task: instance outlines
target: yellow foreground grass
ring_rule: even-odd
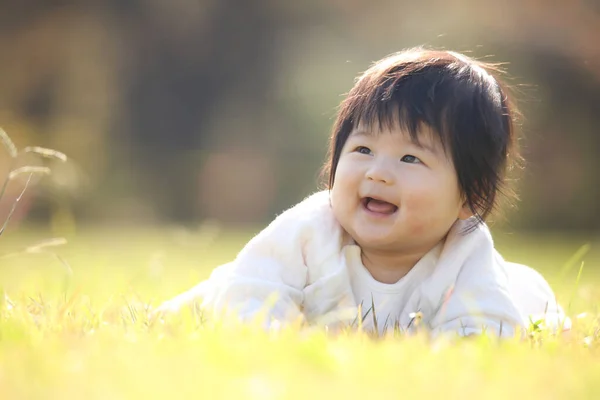
[[[150,318],[148,310],[207,276],[213,267],[232,258],[251,232],[220,232],[214,227],[206,226],[192,233],[181,229],[144,230],[97,230],[76,234],[65,246],[22,249],[49,235],[36,231],[7,232],[1,239],[0,280],[4,294],[0,304],[0,399],[63,399],[208,398],[304,399],[309,398],[536,398],[545,399],[600,398],[600,306],[598,237],[497,235],[498,246],[506,258],[532,265],[547,277],[574,321],[571,333],[557,338],[544,330],[532,331],[529,339],[497,342],[489,338],[430,341],[423,335],[412,337],[391,335],[377,340],[357,331],[334,335],[321,329],[290,329],[266,334],[257,327],[204,323],[200,313],[189,310],[161,321]],[[582,259],[586,263],[578,280]],[[580,247],[589,241],[592,250]]]

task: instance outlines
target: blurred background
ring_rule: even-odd
[[[193,227],[210,220],[234,226],[263,224],[316,189],[337,104],[354,83],[354,78],[374,61],[403,48],[421,45],[456,50],[487,61],[503,62],[523,115],[521,148],[528,164],[516,184],[522,201],[498,223],[510,230],[600,232],[600,2],[596,0],[560,0],[549,3],[535,0],[480,1],[321,0],[289,1],[255,0],[109,0],[99,1],[22,0],[2,3],[0,13],[0,123],[19,148],[36,145],[57,149],[70,157],[67,163],[52,164],[53,175],[36,181],[23,199],[12,222],[13,229],[24,223],[48,224],[56,235],[68,235],[84,225],[142,225],[174,224]],[[0,204],[1,215],[6,215],[24,182],[14,181]],[[2,153],[0,167],[7,172],[9,155]]]

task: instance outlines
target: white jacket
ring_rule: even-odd
[[[234,309],[237,315],[246,321],[268,308],[268,321],[284,322],[304,318],[308,323],[331,322],[349,323],[356,317],[358,304],[351,287],[362,282],[351,282],[348,264],[360,262],[360,248],[349,239],[335,218],[330,207],[328,191],[322,191],[314,194],[281,214],[266,228],[249,241],[233,262],[215,268],[209,279],[162,305],[159,311],[173,311],[198,298],[203,308],[217,312]],[[457,221],[433,259],[429,266],[414,266],[423,268],[410,292],[402,294],[405,301],[398,305],[395,315],[400,328],[412,330],[416,325],[412,320],[418,312],[422,317],[419,325],[431,329],[434,334],[451,331],[466,335],[486,330],[504,336],[513,336],[517,327],[527,328],[530,318],[535,321],[542,317],[555,328],[569,323],[548,284],[540,274],[525,266],[506,262],[494,248],[491,235],[486,225],[481,225],[469,233],[463,233],[466,221]],[[362,326],[369,328],[371,319],[367,318]],[[272,304],[268,303],[274,294],[277,300]]]

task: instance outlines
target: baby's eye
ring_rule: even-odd
[[[410,155],[406,155],[401,158],[402,163],[403,162],[415,164],[418,163],[421,163],[421,160],[418,158],[414,156]]]
[[[359,153],[368,155],[371,154],[371,150],[367,147],[363,146],[359,146],[354,150]]]

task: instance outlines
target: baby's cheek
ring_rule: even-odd
[[[416,235],[422,234],[428,232],[434,223],[436,218],[435,202],[431,201],[427,196],[413,194],[407,197],[403,205],[407,223],[411,234]]]
[[[431,210],[428,210],[427,205],[427,200],[422,198],[419,196],[412,195],[405,199],[402,205],[404,216],[404,221],[409,229],[411,234],[417,235],[427,230],[427,228],[431,221]]]

